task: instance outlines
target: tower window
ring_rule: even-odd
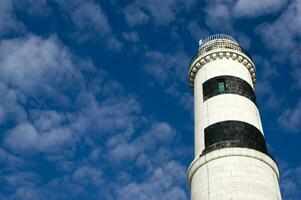
[[[218,86],[218,91],[220,92],[224,92],[226,88],[225,79],[219,79],[217,80]]]

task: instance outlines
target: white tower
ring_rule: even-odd
[[[198,52],[191,62],[189,72],[189,83],[194,92],[195,131],[194,134],[195,146],[194,150],[195,154],[194,158],[188,170],[188,180],[191,190],[191,200],[221,200],[228,199],[234,200],[238,199],[249,200],[280,200],[281,196],[279,188],[279,170],[277,164],[267,152],[263,131],[254,91],[254,87],[256,79],[255,66],[250,57],[239,45],[237,41],[231,37],[223,34],[218,34],[209,37],[200,42]]]

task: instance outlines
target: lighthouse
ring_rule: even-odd
[[[254,63],[248,53],[242,49],[237,41],[228,35],[220,34],[215,34],[199,42],[199,47],[189,66],[189,84],[193,91],[194,95],[194,116],[195,120],[194,127],[194,159],[188,169],[188,181],[191,191],[191,200],[197,200],[281,200],[281,195],[279,185],[279,169],[273,157],[268,153],[255,94],[256,70]]]

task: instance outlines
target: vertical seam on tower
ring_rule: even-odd
[[[209,172],[208,163],[206,164],[207,176],[207,180],[208,190],[207,192],[208,196],[208,200],[210,200],[210,187]],[[206,104],[206,112],[207,124],[209,124],[209,118],[208,105],[208,101]],[[205,131],[203,131],[203,138],[204,144],[203,144],[204,146],[204,150],[205,148]],[[205,74],[205,80],[207,80],[207,71],[206,67],[204,68]],[[203,90],[203,94],[204,96],[204,92]],[[205,103],[204,101],[203,103]],[[203,130],[205,130],[204,128]],[[206,157],[205,158],[206,160]]]
[[[209,173],[208,162],[206,165],[207,174],[207,178],[208,190],[207,195],[208,193],[208,200],[210,200],[210,186]]]
[[[209,124],[209,118],[208,105],[208,101],[206,104],[206,112],[207,124]],[[207,72],[206,67],[204,68],[205,72],[205,80],[207,80]],[[205,139],[204,141],[204,147],[205,145]],[[203,90],[203,94],[204,96],[204,92]],[[205,103],[204,100],[203,103]]]
[[[206,111],[207,125],[209,124],[209,114],[208,110],[209,110],[208,102],[205,103],[204,101],[203,104],[204,102],[206,106]],[[204,144],[203,142],[204,149],[201,151],[205,150],[206,144],[205,143],[205,127],[202,128],[204,128],[203,130],[203,134]],[[207,71],[205,67],[205,80],[207,80]],[[203,90],[203,94],[204,96],[204,92]]]

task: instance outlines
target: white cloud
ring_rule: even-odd
[[[129,24],[129,26],[141,25],[146,23],[148,22],[150,18],[145,11],[141,10],[136,4],[129,4],[124,10],[124,14],[128,24]]]
[[[128,162],[134,162],[141,155],[145,156],[145,153],[154,155],[152,157],[157,157],[157,161],[163,163],[164,161],[160,159],[160,150],[167,146],[172,144],[173,140],[175,143],[176,131],[169,124],[165,123],[154,123],[150,128],[141,134],[138,138],[134,139],[127,137],[123,134],[116,135],[108,140],[107,146],[110,151],[108,151],[108,158],[117,163]],[[165,159],[169,157],[166,153],[165,155]]]
[[[6,135],[5,144],[12,150],[19,153],[28,152],[33,153],[37,152],[52,153],[56,152],[64,146],[72,145],[77,138],[83,136],[87,133],[96,138],[106,135],[106,137],[118,131],[128,135],[132,134],[135,126],[136,116],[140,111],[140,106],[136,99],[129,95],[125,95],[123,88],[119,83],[112,81],[104,81],[106,74],[101,70],[97,70],[91,63],[82,61],[74,57],[58,40],[55,36],[45,39],[34,36],[28,36],[25,38],[19,39],[5,40],[0,43],[0,63],[2,67],[0,77],[4,81],[0,91],[3,95],[0,107],[0,119],[3,124],[10,115],[14,113],[14,118],[19,124]],[[90,71],[95,79],[89,80],[85,80],[81,70]],[[32,103],[36,109],[28,109],[28,117],[20,102],[24,104]],[[55,109],[62,107],[65,109],[75,107],[78,109],[74,112],[59,112]],[[32,102],[32,99],[37,98],[36,101]],[[22,145],[17,144],[22,141]],[[6,88],[11,86],[13,89]]]
[[[0,148],[0,162],[3,167],[2,166],[2,170],[6,170],[8,169],[10,170],[19,168],[24,167],[24,163],[25,163],[23,159],[9,153],[5,150],[2,148]]]
[[[295,89],[301,89],[301,79],[300,81],[301,74],[301,70],[300,66],[298,67],[293,69],[292,73],[292,77],[293,77],[296,83],[297,84],[293,84],[292,88]]]
[[[217,30],[228,30],[228,31],[232,29],[232,22],[237,18],[255,18],[264,15],[275,13],[285,6],[288,0],[264,0],[260,1],[242,0],[235,1],[231,0],[230,1],[220,0],[207,0],[207,5],[206,3],[205,11],[207,15],[206,22],[208,26]]]
[[[300,125],[301,117],[301,100],[299,100],[295,106],[290,108],[286,108],[278,118],[278,123],[287,131],[295,133],[298,132],[301,128],[301,123]]]
[[[262,15],[274,13],[278,11],[282,8],[284,7],[284,6],[287,2],[287,0],[263,0],[259,1],[245,0],[241,0],[237,1],[234,7],[234,13],[235,17],[255,17],[262,16]]]
[[[174,53],[163,53],[155,51],[148,51],[144,54],[148,60],[144,66],[144,70],[154,79],[156,84],[164,88],[165,92],[178,99],[179,102],[182,103],[185,108],[190,110],[192,107],[190,103],[192,103],[191,98],[192,98],[191,93],[184,92],[183,87],[188,88],[187,77],[187,71],[189,66],[189,62],[190,58],[182,51],[178,51]]]
[[[56,152],[66,145],[71,143],[75,141],[73,141],[71,132],[67,129],[61,128],[51,130],[47,132],[39,132],[31,123],[25,122],[18,125],[10,131],[6,136],[4,140],[5,144],[11,149],[19,153],[24,154],[31,154],[37,152]]]
[[[89,32],[93,31],[92,32],[96,31],[100,35],[109,33],[111,30],[110,26],[109,26],[107,18],[100,7],[96,4],[89,2],[85,3],[81,3],[77,6],[75,8],[71,13],[71,15],[72,19],[75,24],[80,30],[84,30]]]
[[[55,36],[53,36],[45,40],[36,36],[28,36],[25,38],[19,39],[5,40],[1,41],[0,46],[0,63],[1,67],[0,72],[0,79],[12,87],[16,88],[18,97],[27,97],[31,95],[35,99],[37,94],[42,97],[34,100],[38,102],[44,103],[45,99],[59,103],[69,103],[69,98],[64,94],[64,90],[73,85],[80,85],[81,75],[72,65],[72,57],[67,49],[62,46],[62,45]]]
[[[36,86],[36,84],[40,84],[40,81],[43,81],[44,77],[49,74],[50,76],[52,71],[58,72],[62,69],[68,71],[71,65],[70,60],[68,53],[65,49],[60,49],[61,46],[57,43],[57,41],[54,37],[44,40],[35,36],[31,36],[25,39],[21,39],[5,40],[0,43],[0,49],[1,73],[2,79],[19,88],[25,91],[32,91]]]
[[[116,195],[124,185],[120,184],[120,180],[130,183],[136,184],[148,193],[155,190],[167,199],[185,199],[186,169],[182,164],[174,161],[178,155],[182,155],[186,152],[178,143],[179,133],[166,122],[155,122],[148,116],[143,116],[140,103],[136,97],[127,93],[124,87],[119,83],[109,79],[105,71],[96,69],[92,63],[83,61],[71,54],[67,48],[54,36],[45,38],[29,35],[23,38],[4,40],[0,43],[0,76],[3,86],[0,91],[7,96],[0,104],[4,108],[2,113],[16,112],[21,116],[14,126],[4,133],[2,143],[6,150],[20,157],[37,156],[37,160],[33,163],[24,164],[22,169],[33,169],[33,165],[39,165],[38,161],[47,163],[49,170],[60,171],[62,177],[49,177],[45,180],[39,176],[40,170],[28,175],[24,174],[24,180],[29,180],[30,184],[25,181],[17,183],[15,180],[22,175],[11,170],[6,178],[11,184],[11,198],[38,199],[78,198],[89,199],[93,198],[124,199]],[[17,163],[5,150],[0,150],[0,163]],[[167,54],[171,61],[168,61],[169,69],[179,61],[184,62],[185,55],[179,54],[181,58],[176,58],[171,54]],[[181,71],[187,67],[183,65],[183,69],[177,69],[172,72],[172,80],[184,76]],[[156,62],[163,62],[165,58],[155,53],[149,56]],[[136,169],[143,170],[139,182],[135,176]],[[151,188],[154,181],[160,184],[165,184],[163,189],[157,186]],[[119,161],[124,161],[131,165],[120,168]],[[109,178],[111,171],[117,170],[116,176]],[[91,186],[96,188],[90,195]],[[162,82],[169,83],[169,77]],[[25,113],[22,107],[28,105]],[[88,78],[84,74],[94,74]],[[107,187],[114,190],[108,192]],[[13,109],[8,109],[10,104]],[[162,177],[169,173],[168,177]],[[78,155],[79,150],[82,154]]]
[[[211,32],[216,33],[225,33],[230,35],[237,39],[239,42],[241,47],[248,49],[250,46],[251,42],[248,35],[240,31],[235,27],[235,17],[233,13],[233,6],[235,5],[235,1],[231,0],[226,0],[228,1],[222,0],[208,0],[207,3],[204,8],[205,16],[205,22],[207,26],[211,29]]]
[[[48,4],[47,0],[12,0],[14,5],[19,11],[24,12],[32,16],[43,16],[48,15],[51,11],[51,10]]]
[[[204,28],[206,27],[202,28],[201,28],[197,21],[195,20],[191,21],[188,25],[188,28],[191,34],[194,38],[195,39],[198,41],[201,39],[203,39],[209,35],[209,32]]]
[[[264,24],[259,27],[258,30],[262,37],[267,47],[272,47],[273,49],[281,51],[281,54],[279,52],[279,56],[283,53],[287,52],[289,53],[292,49],[296,48],[297,44],[298,44],[297,39],[301,37],[301,0],[297,0],[291,2],[287,9],[283,11],[280,17],[271,24]]]
[[[140,40],[139,36],[137,32],[133,31],[134,32],[126,32],[122,33],[123,37],[128,41],[134,42],[138,42]]]
[[[11,148],[13,148],[20,152],[21,152],[38,148],[37,145],[38,145],[37,142],[39,136],[36,130],[31,124],[27,123],[24,123],[20,124],[9,133],[9,134],[5,139],[5,143]]]
[[[3,96],[0,102],[0,119],[2,124],[9,122],[11,126],[15,126],[5,135],[5,144],[13,151],[24,155],[27,153],[32,154],[37,152],[52,153],[56,152],[66,145],[70,145],[74,143],[75,139],[68,126],[66,115],[53,110],[46,110],[58,106],[71,106],[71,102],[69,98],[75,98],[80,90],[84,90],[84,80],[80,71],[82,66],[83,62],[74,58],[55,36],[45,39],[35,36],[30,35],[24,38],[20,38],[0,41],[0,65],[1,63],[0,76],[2,81],[0,91]],[[23,110],[23,105],[27,105],[27,113]],[[92,69],[89,64],[85,66],[87,70]],[[35,109],[32,109],[30,105],[34,105]]]
[[[151,20],[157,25],[167,25],[176,20],[177,20],[177,13],[181,10],[190,8],[195,2],[195,0],[191,0],[183,2],[178,0],[167,0],[163,1],[159,0],[147,1],[140,1],[136,0],[129,4],[123,11],[129,26],[142,25],[147,23]]]
[[[149,61],[147,63],[145,67],[146,71],[162,84],[167,84],[174,81],[178,82],[180,81],[181,83],[186,81],[187,77],[187,71],[189,63],[189,59],[187,55],[183,52],[181,51],[173,53],[163,53],[155,51],[146,51],[145,55]]]
[[[281,104],[283,101],[283,97],[282,97],[276,92],[280,92],[278,90],[274,88],[274,84],[273,84],[279,76],[279,72],[278,65],[274,64],[274,62],[266,57],[265,58],[260,56],[253,56],[254,60],[256,64],[260,68],[257,68],[257,72],[256,93],[257,97],[263,104],[266,109],[271,111],[272,110],[276,110],[280,108]]]
[[[40,192],[42,191],[37,190],[34,186],[28,185],[29,186],[24,186],[17,188],[15,192],[10,198],[11,199],[15,200],[19,199],[28,200],[46,200],[46,197]]]
[[[25,28],[26,27],[22,24],[24,23],[19,22],[16,17],[13,10],[13,2],[10,0],[1,0],[0,3],[0,36],[3,35],[7,35],[12,33],[15,34],[20,32],[24,32]]]
[[[82,105],[79,103],[78,111],[69,115],[68,114],[69,120],[73,122],[71,126],[72,130],[81,134],[89,131],[91,135],[92,134],[96,137],[101,137],[105,135],[110,135],[115,133],[119,131],[127,135],[132,135],[134,127],[134,123],[136,120],[135,116],[140,113],[140,106],[138,101],[130,97],[114,97],[104,96],[104,100],[98,103],[95,98],[90,94],[79,96],[78,101],[85,101],[86,105]]]
[[[285,199],[292,200],[297,199],[300,197],[301,193],[300,189],[301,185],[301,165],[292,166],[287,163],[283,161],[279,163],[282,164],[281,179],[280,185],[282,194],[282,198]]]
[[[150,129],[148,134],[152,134],[149,137],[149,139],[151,139],[161,144],[167,144],[173,141],[175,137],[175,131],[169,124],[165,123],[158,123]],[[144,141],[147,142],[147,141],[148,140]],[[150,142],[149,140],[148,142]]]
[[[219,31],[223,30],[224,31],[231,31],[232,29],[232,21],[233,21],[229,7],[229,2],[219,1],[216,0],[212,1],[208,1],[208,2],[205,8],[206,16],[205,21],[206,23],[211,29]]]
[[[58,113],[57,111],[53,110],[33,110],[30,112],[30,116],[33,122],[34,126],[38,129],[42,131],[48,131],[54,128],[58,128],[62,125],[60,124],[66,123],[66,117],[64,113]]]
[[[97,159],[92,161],[98,163],[99,168],[89,164],[84,159],[79,163],[74,161],[72,168],[76,167],[70,175],[66,174],[62,177],[51,180],[47,183],[42,185],[38,182],[39,178],[34,174],[24,176],[25,180],[33,180],[29,186],[26,181],[16,182],[18,174],[8,175],[6,179],[15,185],[18,184],[18,188],[13,196],[19,197],[22,194],[29,198],[43,199],[45,195],[52,199],[69,194],[68,199],[74,195],[78,197],[86,198],[127,199],[134,196],[149,199],[158,199],[158,197],[166,199],[187,199],[187,195],[185,190],[186,182],[186,167],[174,160],[182,151],[180,146],[175,144],[178,134],[168,123],[154,123],[145,133],[130,137],[136,137],[132,143],[131,141],[121,143],[121,140],[115,139],[119,137],[126,138],[129,137],[123,134],[114,135],[114,137],[108,136],[108,139],[113,140],[109,147],[103,147],[102,154],[108,154],[117,161],[110,164],[107,157],[99,155]],[[132,157],[126,153],[127,149],[122,147],[127,144],[138,152]],[[104,171],[108,166],[113,173],[116,169],[118,171],[112,176]],[[114,155],[114,149],[120,147],[122,155]],[[139,178],[135,177],[136,170],[144,170],[140,174]],[[87,193],[92,188],[96,188],[96,193]],[[21,137],[23,143],[28,145],[27,140]],[[121,165],[116,164],[121,160]],[[132,188],[137,187],[137,192]],[[90,137],[87,134],[82,137]],[[27,127],[21,129],[26,131]],[[37,133],[32,134],[37,136]]]
[[[204,8],[205,14],[206,12],[205,18],[205,22],[210,29],[214,32],[225,32],[234,36],[239,39],[239,42],[245,47],[249,47],[250,41],[246,34],[241,32],[237,32],[237,28],[233,26],[235,26],[236,19],[241,18],[254,18],[265,15],[275,13],[283,8],[286,4],[287,0],[265,0],[261,1],[241,0],[236,1],[232,0],[207,0]]]
[[[28,185],[35,184],[37,182],[38,178],[36,174],[30,171],[25,171],[27,172],[21,171],[23,172],[18,172],[14,174],[5,175],[3,179],[10,185],[16,187],[24,185]]]
[[[158,199],[173,200],[186,200],[187,196],[185,190],[181,186],[186,183],[181,181],[186,178],[186,168],[180,164],[174,161],[168,163],[168,164],[161,168],[156,168],[153,172],[147,179],[140,183],[136,182],[132,182],[125,186],[118,188],[118,199],[122,199],[126,200],[135,198],[143,200],[154,200]],[[181,182],[183,184],[178,184]]]
[[[89,187],[92,185],[95,187],[101,187],[101,186],[104,182],[103,183],[102,171],[99,169],[88,166],[83,166],[77,169],[76,169],[72,176],[73,181],[78,184],[81,185]]]
[[[75,0],[71,2],[64,0],[56,0],[59,4],[62,9],[69,15],[72,22],[74,23],[75,27],[73,34],[72,34],[76,41],[80,42],[84,42],[88,40],[103,40],[107,47],[113,50],[120,51],[123,45],[116,37],[112,30],[107,17],[100,5],[90,0],[86,1],[82,0]]]
[[[243,0],[239,1],[229,0],[207,0],[204,9],[203,9],[205,13],[205,22],[207,26],[211,29],[211,32],[216,33],[224,33],[229,34],[237,39],[242,47],[247,49],[250,47],[251,43],[250,39],[248,35],[241,31],[237,31],[241,28],[234,26],[237,24],[235,24],[237,17],[235,14],[235,7]],[[190,24],[191,28],[193,28],[192,24],[191,26]]]
[[[0,82],[0,94],[2,98],[0,100],[0,125],[4,125],[5,123],[9,121],[14,123],[18,123],[27,119],[27,114],[23,107],[19,105],[17,95],[15,91],[11,89],[8,88],[5,83]]]

